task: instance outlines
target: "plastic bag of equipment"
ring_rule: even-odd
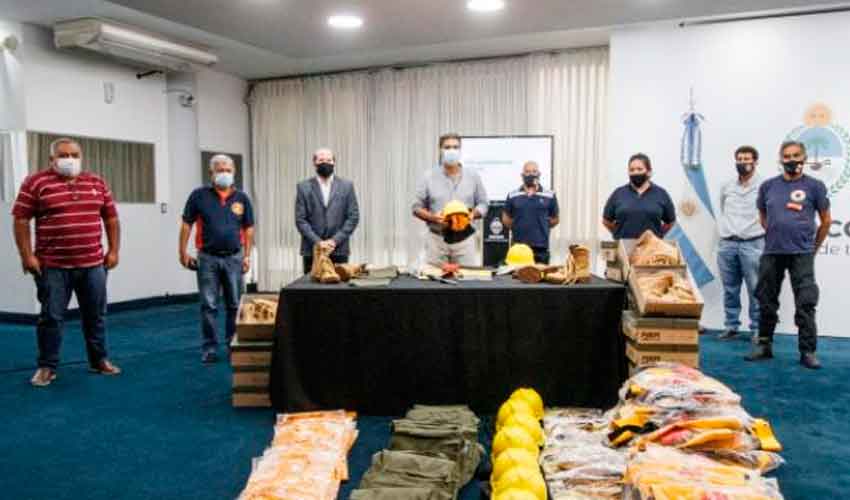
[[[701,500],[708,499],[779,500],[783,498],[775,481],[763,478],[759,473],[740,467],[725,465],[698,454],[688,454],[673,448],[651,445],[644,451],[632,456],[626,469],[624,499],[633,500]]]

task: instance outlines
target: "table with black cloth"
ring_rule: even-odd
[[[510,277],[495,277],[493,281],[468,281],[453,285],[421,280],[403,275],[386,287],[360,288],[345,284],[323,285],[304,277],[281,289],[270,381],[272,405],[280,412],[343,408],[373,415],[402,415],[413,403],[442,404],[468,403],[477,412],[492,413],[519,386],[537,388],[548,406],[610,407],[616,402],[618,389],[628,374],[620,325],[626,289],[622,285],[594,277],[591,283],[574,285],[524,284]]]

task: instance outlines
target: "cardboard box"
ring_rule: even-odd
[[[268,369],[240,368],[238,367],[234,369],[232,377],[234,388],[246,388],[250,387],[267,389],[269,385],[270,377]]]
[[[233,392],[232,397],[232,407],[258,407],[267,408],[271,407],[271,402],[269,392]]]
[[[637,308],[636,310],[639,316],[661,316],[685,318],[700,318],[704,305],[704,300],[689,271],[684,267],[641,267],[633,267],[628,277],[629,288],[634,297]],[[638,285],[638,278],[655,273],[671,271],[687,280],[694,293],[695,301],[690,303],[673,303],[649,301],[642,293]]]
[[[601,241],[600,244],[600,255],[604,258],[606,262],[611,263],[618,261],[618,246],[617,242],[613,241]]]
[[[670,244],[676,247],[679,255],[679,260],[681,264],[673,266],[631,266],[629,257],[637,244],[638,240],[636,239],[622,239],[618,241],[618,254],[617,259],[623,270],[624,279],[628,280],[632,267],[651,269],[666,268],[672,268],[676,267],[684,269],[686,268],[685,262],[680,249],[676,241],[665,240],[665,242]]]
[[[240,338],[241,334],[237,333],[231,343],[231,364],[234,368],[253,367],[257,368],[262,367],[270,367],[273,347],[273,342],[259,341],[245,341]]]
[[[255,319],[251,314],[246,314],[245,305],[256,299],[266,300],[278,304],[278,296],[269,294],[243,294],[241,300],[239,310],[237,315],[236,328],[238,334],[241,339],[246,341],[263,340],[272,340],[274,337],[275,319]]]
[[[638,346],[632,341],[627,341],[626,346],[626,356],[634,365],[638,367],[665,361],[670,362],[678,362],[694,368],[699,368],[699,352],[697,346],[689,347],[655,346],[649,348]]]
[[[672,345],[699,346],[699,320],[695,319],[662,318],[642,317],[638,316],[632,311],[624,311],[622,315],[623,334],[639,346],[655,346]]]
[[[605,275],[606,279],[622,283],[625,282],[624,276],[622,268],[616,267],[611,267],[610,265],[606,269]]]

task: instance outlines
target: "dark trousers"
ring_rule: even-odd
[[[550,260],[550,252],[548,248],[535,247],[531,247],[533,252],[534,256],[535,263],[542,264],[549,264]]]
[[[756,292],[760,305],[761,313],[759,335],[759,344],[771,344],[778,319],[779,297],[786,270],[789,274],[795,301],[795,323],[798,328],[798,344],[800,353],[815,353],[817,343],[817,329],[815,316],[819,295],[819,289],[815,280],[814,265],[815,254],[788,254],[776,255],[762,255],[760,260],[759,277]]]
[[[88,361],[91,367],[97,367],[107,355],[105,337],[105,319],[107,304],[106,284],[107,280],[107,271],[102,265],[97,267],[68,269],[50,268],[42,269],[41,274],[35,277],[38,298],[41,308],[37,324],[38,366],[56,369],[58,365],[63,334],[64,320],[72,292],[76,295],[81,316]]]
[[[302,256],[304,269],[304,274],[309,274],[311,270],[313,262],[313,258],[311,254],[311,256]],[[333,255],[333,253],[330,257],[332,262],[335,264],[344,264],[349,262],[349,255]]]
[[[228,346],[234,336],[242,284],[242,271],[243,255],[241,251],[229,256],[216,256],[199,251],[197,277],[201,306],[202,334],[202,350],[206,352],[215,351],[218,345],[218,341],[216,325],[218,314],[219,291],[223,291],[223,295],[226,313],[225,332],[225,340]]]

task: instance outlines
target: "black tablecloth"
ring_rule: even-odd
[[[617,390],[628,374],[620,323],[625,295],[624,286],[596,278],[589,284],[559,286],[544,284],[526,285],[509,277],[497,277],[493,282],[464,282],[455,286],[402,276],[384,288],[358,288],[347,285],[320,285],[304,277],[281,290],[270,384],[272,405],[282,411],[342,408],[377,415],[400,415],[413,403],[447,404],[466,403],[479,412],[493,413],[517,386],[536,387],[548,406],[608,407],[615,403]]]

